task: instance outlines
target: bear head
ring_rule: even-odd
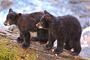
[[[16,24],[18,19],[20,18],[22,14],[20,13],[18,13],[14,12],[10,7],[9,12],[7,15],[6,20],[4,23],[5,26],[10,26],[8,25]]]
[[[52,22],[54,16],[45,10],[44,13],[44,14],[41,18],[39,23],[36,24],[36,27],[40,29],[45,29],[49,28],[49,27]]]

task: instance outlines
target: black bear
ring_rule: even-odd
[[[74,55],[78,55],[80,53],[81,49],[80,39],[82,31],[82,28],[78,20],[78,19],[73,16],[69,15],[64,16],[60,16],[56,17],[51,14],[45,10],[44,13],[44,14],[40,20],[40,22],[35,25],[38,27],[39,29],[39,27],[44,29],[48,29],[49,33],[49,42],[46,46],[45,48],[48,50],[52,48],[53,46],[54,41],[57,39],[57,47],[54,51],[55,54],[58,54],[62,52],[64,47],[65,49],[70,50],[73,48],[74,51],[70,54]]]
[[[34,31],[37,31],[37,35],[38,35],[37,39],[40,39],[41,41],[47,42],[48,41],[48,36],[47,35],[48,35],[48,30],[44,30],[44,29],[39,29],[36,27],[36,25],[39,21],[43,14],[42,12],[34,12],[34,13],[30,13],[30,14],[21,14],[21,13],[17,13],[13,11],[10,7],[9,12],[6,18],[6,21],[4,22],[4,25],[8,26],[7,25],[12,25],[13,24],[16,25],[20,31],[20,37],[17,38],[17,42],[25,42],[22,44],[22,48],[26,48],[29,47],[30,44],[30,33],[29,32],[34,32]],[[45,35],[46,37],[44,37]],[[43,39],[42,39],[43,36]],[[38,32],[39,31],[39,32]],[[41,31],[41,32],[40,31]],[[38,37],[39,37],[39,38]],[[41,38],[40,38],[41,37]]]

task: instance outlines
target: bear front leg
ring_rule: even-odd
[[[70,40],[68,39],[66,39],[64,49],[69,50],[73,49],[72,48],[70,45]]]
[[[30,45],[30,33],[28,32],[23,34],[24,42],[22,45],[22,48],[28,48]]]
[[[47,43],[48,39],[48,30],[44,29],[39,29],[37,32],[37,36],[39,41],[40,41],[41,44]]]
[[[62,52],[63,52],[64,44],[65,40],[63,36],[60,38],[61,37],[57,38],[57,47],[54,51],[54,54],[58,54]]]
[[[21,32],[20,35],[17,39],[18,44],[19,43],[22,43],[23,41],[23,36]]]
[[[52,48],[55,41],[55,39],[50,33],[48,39],[49,40],[47,45],[45,47],[46,50],[50,50]]]

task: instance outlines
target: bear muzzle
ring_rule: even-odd
[[[40,22],[36,24],[36,27],[40,29],[44,28],[42,27]]]
[[[7,26],[11,25],[10,24],[9,21],[5,21],[4,25]]]

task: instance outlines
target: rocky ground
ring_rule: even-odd
[[[44,50],[44,48],[45,44],[41,44],[38,42],[32,41],[29,48],[24,50],[23,52],[26,52],[26,54],[31,52],[29,51],[34,51],[36,55],[36,59],[34,60],[88,60],[80,56],[74,56],[70,54],[70,51],[64,50],[63,53],[62,53],[58,55],[54,55],[52,52],[52,50],[48,51]],[[14,48],[15,47],[21,50],[22,50],[21,45],[22,44],[18,44],[16,41],[16,39],[19,35],[11,32],[11,31],[3,29],[0,29],[0,36],[2,36],[6,38],[9,38],[12,42],[14,44]],[[19,58],[21,59],[25,59],[25,57],[23,58]],[[53,49],[55,49],[54,47]],[[20,57],[21,57],[21,56],[20,55]]]

